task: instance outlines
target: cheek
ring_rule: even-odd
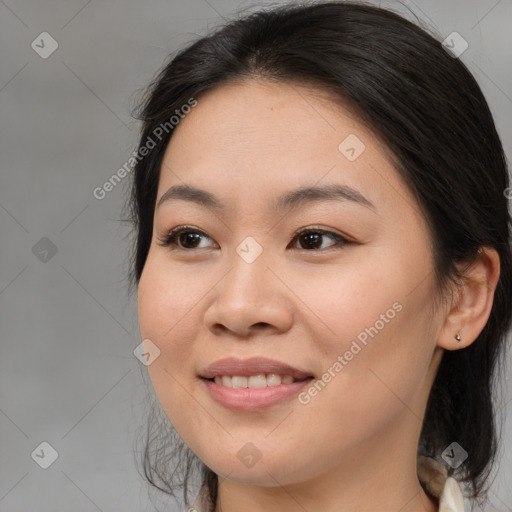
[[[316,386],[311,385],[299,399],[310,428],[318,433],[310,450],[325,453],[326,458],[330,452],[341,452],[352,447],[366,445],[371,449],[373,441],[379,443],[387,431],[403,421],[414,430],[422,417],[422,398],[426,392],[425,383],[431,358],[428,340],[419,335],[412,338],[415,322],[408,317],[407,304],[403,304],[403,308],[395,314],[393,319],[389,313],[389,323],[383,325],[370,320],[360,333],[364,333],[365,344],[356,335],[348,336],[332,347],[329,356],[324,358],[324,373]],[[373,305],[373,311],[379,313],[382,309]]]
[[[293,291],[301,300],[302,304],[298,303],[298,307],[303,313],[304,318],[309,318],[307,325],[314,330],[310,337],[317,347],[321,347],[324,354],[331,356],[349,348],[350,342],[358,337],[364,341],[366,329],[376,324],[379,331],[388,326],[398,314],[400,304],[394,307],[395,303],[403,301],[403,284],[406,279],[386,279],[386,276],[395,275],[394,269],[390,269],[389,261],[380,261],[368,254],[368,256],[362,256],[360,262],[352,262],[348,256],[342,265],[325,268],[320,265],[300,274],[300,279],[290,275],[288,281],[293,283]],[[365,261],[371,261],[371,264],[361,265]]]
[[[193,350],[200,324],[193,310],[209,287],[203,282],[194,284],[193,276],[185,281],[180,277],[182,273],[154,257],[148,258],[138,286],[138,314],[141,340],[148,339],[158,347],[160,354],[147,368],[155,391],[164,408],[178,404],[185,405],[187,394],[182,390],[190,388],[191,370],[194,360]]]
[[[205,278],[208,274],[200,271],[192,272],[185,272],[177,265],[171,263],[165,255],[157,254],[152,255],[150,252],[139,283],[138,292],[138,317],[142,338],[149,338],[157,344],[162,344],[159,348],[163,351],[173,350],[175,357],[180,355],[182,351],[175,351],[176,348],[192,347],[196,332],[200,326],[196,315],[201,301],[214,283]]]
[[[155,268],[149,261],[145,268],[139,284],[138,305],[139,326],[142,340],[148,339],[158,347],[160,354],[147,368],[154,392],[162,409],[178,433],[186,443],[194,444],[194,438],[188,438],[192,431],[189,426],[195,423],[194,413],[196,406],[192,399],[194,382],[191,382],[190,366],[194,356],[192,351],[193,343],[191,316],[186,314],[191,307],[176,298],[188,299],[188,295],[173,293],[177,285],[160,272],[154,272]]]
[[[429,274],[429,257],[409,258],[411,252],[395,252],[387,257],[382,253],[377,257],[369,257],[362,261],[372,261],[370,265],[341,268],[326,275],[319,270],[316,276],[310,274],[306,280],[302,280],[297,295],[308,297],[304,301],[322,322],[314,322],[317,329],[310,337],[316,341],[310,353],[322,353],[323,379],[330,382],[318,394],[325,394],[336,403],[343,403],[349,408],[354,405],[354,418],[363,411],[363,416],[370,410],[381,410],[399,404],[401,400],[412,404],[422,388],[429,369],[434,347],[431,327],[437,320],[430,315],[430,303],[434,293],[432,279],[419,279]],[[363,409],[357,407],[366,403],[369,408]],[[346,390],[350,390],[350,396],[346,396]]]

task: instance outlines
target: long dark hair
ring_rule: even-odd
[[[461,277],[455,264],[472,260],[482,246],[490,246],[499,253],[501,272],[488,322],[474,343],[461,350],[445,351],[428,402],[418,450],[425,455],[437,458],[454,440],[471,453],[457,471],[461,479],[471,484],[471,497],[481,497],[498,447],[493,396],[494,377],[511,321],[512,261],[510,235],[511,219],[505,191],[510,191],[505,155],[488,106],[476,81],[463,63],[448,52],[436,37],[394,12],[374,6],[351,2],[323,2],[308,4],[291,4],[237,18],[180,51],[165,65],[149,88],[135,115],[143,122],[139,148],[152,138],[157,145],[135,165],[129,204],[135,231],[130,283],[138,285],[151,242],[153,217],[162,158],[172,134],[171,127],[156,139],[155,131],[192,100],[200,102],[202,93],[229,82],[257,77],[308,85],[331,91],[386,143],[394,158],[396,167],[414,194],[431,230],[437,283],[441,291]],[[207,487],[213,504],[216,500],[217,476],[201,463],[183,443],[166,436],[159,449],[149,450],[154,439],[148,439],[143,461],[145,477],[153,485],[173,495],[180,486],[187,502],[187,481],[195,473]],[[165,424],[161,435],[169,435]],[[169,474],[170,460],[175,465]]]

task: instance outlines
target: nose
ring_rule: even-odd
[[[235,253],[231,268],[214,288],[214,297],[204,316],[204,321],[208,329],[216,335],[225,335],[229,333],[236,338],[247,338],[253,334],[260,334],[266,330],[270,333],[281,333],[287,331],[292,325],[293,313],[289,290],[280,277],[278,271],[269,267],[263,252],[255,261],[249,263]]]

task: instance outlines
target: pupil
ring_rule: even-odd
[[[195,247],[194,242],[194,238],[197,242],[199,238],[199,234],[195,233],[191,233],[189,232],[187,233],[182,233],[180,242],[185,246],[187,247],[189,243]]]
[[[316,248],[321,246],[321,239],[322,235],[318,233],[307,233],[301,236],[305,246],[309,248]],[[186,247],[195,247],[201,236],[197,233],[186,232],[181,234],[180,239],[181,244]]]
[[[308,247],[319,247],[322,243],[318,244],[318,243],[322,235],[321,234],[313,233],[308,233],[302,236],[309,241],[305,242]]]

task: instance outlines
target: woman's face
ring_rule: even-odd
[[[302,86],[253,80],[240,84],[225,85],[205,94],[177,126],[164,156],[155,210],[153,238],[139,286],[139,319],[142,338],[157,346],[161,354],[147,367],[161,406],[185,442],[215,473],[243,483],[272,486],[304,482],[355,464],[375,468],[375,461],[417,446],[424,409],[440,354],[435,344],[443,322],[442,312],[433,313],[434,287],[432,249],[425,219],[412,195],[393,166],[387,150],[357,118],[319,92]],[[184,225],[189,228],[166,246],[161,243],[172,229]]]

